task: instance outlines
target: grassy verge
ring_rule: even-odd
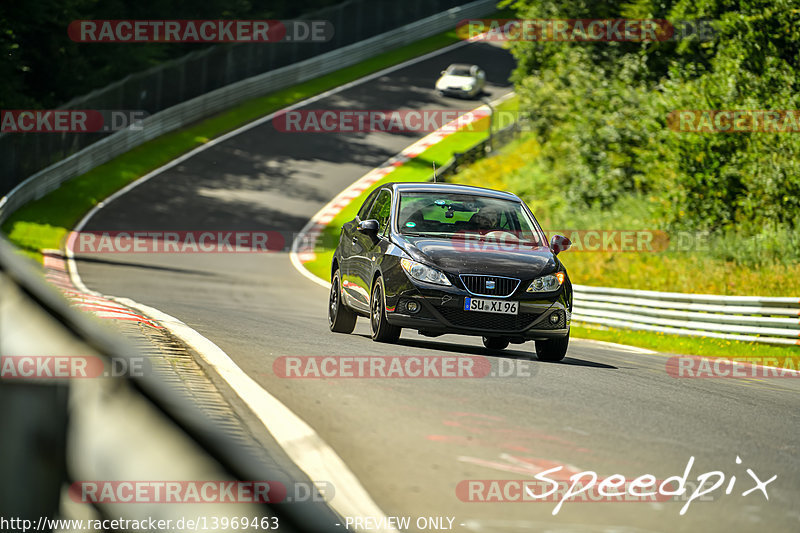
[[[739,357],[778,358],[790,355],[794,357],[800,356],[800,347],[771,345],[756,343],[724,340],[708,337],[688,337],[652,332],[600,327],[592,327],[585,325],[571,325],[571,336],[642,347],[661,352],[713,357]]]
[[[27,204],[12,214],[2,226],[10,241],[27,254],[41,261],[40,250],[44,248],[59,248],[65,235],[91,208],[114,192],[167,162],[216,137],[260,117],[299,101],[388,67],[459,41],[455,31],[449,31],[377,56],[358,64],[286,89],[249,101],[218,115],[203,120],[189,127],[162,136],[146,143],[81,176],[76,177],[41,199]]]

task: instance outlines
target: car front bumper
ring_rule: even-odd
[[[478,90],[477,88],[473,88],[472,90],[468,91],[462,88],[449,87],[447,88],[437,88],[437,91],[444,95],[451,96],[467,97],[471,97],[477,94]]]
[[[410,286],[392,295],[387,294],[386,305],[386,316],[389,323],[400,327],[418,330],[428,335],[453,334],[506,337],[516,340],[542,340],[568,336],[571,318],[571,287],[563,286],[557,291],[545,295],[515,294],[506,298],[498,298],[475,296],[464,290],[454,287],[438,289],[417,287],[410,283]],[[470,311],[464,311],[465,297],[481,298],[519,302],[518,315]],[[417,302],[420,309],[415,313],[410,313],[407,303],[411,301]],[[558,315],[558,320],[554,323],[550,322],[551,315]]]

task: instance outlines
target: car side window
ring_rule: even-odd
[[[363,221],[369,218],[367,215],[370,211],[370,209],[373,204],[374,200],[377,195],[378,191],[377,190],[372,192],[364,202],[357,214],[358,219]]]
[[[379,222],[380,228],[379,233],[383,233],[388,223],[391,209],[391,193],[387,190],[382,190],[373,205],[366,219],[375,219]]]

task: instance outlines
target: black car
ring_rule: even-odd
[[[338,246],[333,256],[328,317],[331,331],[352,333],[358,315],[370,318],[372,337],[376,341],[395,342],[404,328],[414,329],[424,335],[459,334],[481,336],[486,347],[493,350],[502,350],[510,344],[534,340],[538,359],[558,362],[567,352],[572,305],[572,286],[564,267],[557,257],[558,252],[570,247],[569,239],[555,235],[550,243],[526,204],[514,194],[469,186],[429,183],[389,183],[376,188],[362,205],[355,219],[343,225]]]

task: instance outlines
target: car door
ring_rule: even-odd
[[[390,216],[392,195],[389,189],[383,189],[379,193],[364,220],[376,219],[379,223],[379,230],[376,238],[355,229],[351,240],[352,246],[352,252],[350,260],[350,273],[352,284],[350,295],[354,298],[353,306],[365,312],[369,312],[369,304],[372,278],[377,260],[380,258],[381,252],[380,242],[388,224]]]
[[[342,226],[339,244],[339,264],[342,287],[345,299],[348,305],[354,306],[354,302],[357,300],[354,288],[357,286],[354,281],[352,262],[353,262],[354,246],[357,241],[356,236],[359,234],[358,229],[358,224],[363,220],[367,219],[371,207],[380,190],[375,189],[367,198],[364,202],[355,218]]]

